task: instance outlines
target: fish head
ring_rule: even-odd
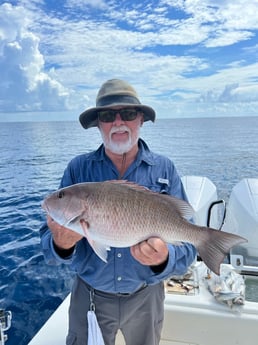
[[[71,224],[77,221],[79,222],[79,218],[81,217],[85,210],[85,206],[82,201],[80,197],[73,192],[73,189],[69,188],[63,188],[53,193],[45,198],[42,204],[42,207],[52,219],[58,223],[63,226],[70,227]]]

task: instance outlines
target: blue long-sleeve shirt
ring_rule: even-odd
[[[133,258],[130,252],[130,248],[112,248],[108,253],[108,258],[107,263],[103,262],[93,251],[86,238],[84,238],[78,242],[72,255],[64,259],[59,256],[56,252],[53,243],[52,234],[45,223],[40,230],[41,242],[42,249],[47,263],[57,265],[62,263],[69,264],[76,273],[91,286],[98,290],[114,293],[130,293],[135,291],[145,284],[156,284],[172,275],[180,275],[186,273],[188,266],[194,261],[196,254],[196,250],[193,245],[187,243],[177,246],[170,244],[168,245],[169,251],[168,263],[162,272],[158,272],[150,267],[141,264]],[[126,180],[135,182],[156,192],[167,193],[186,200],[186,196],[180,179],[173,163],[166,157],[153,153],[148,147],[144,141],[139,139],[139,150],[136,159],[130,166],[122,178]],[[61,181],[60,187],[65,187],[76,183],[85,182],[97,182],[118,179],[119,173],[115,166],[105,153],[103,144],[95,151],[75,157],[68,165]]]

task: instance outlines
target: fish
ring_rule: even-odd
[[[107,253],[110,247],[130,247],[152,237],[158,237],[167,243],[179,245],[185,242],[193,244],[204,262],[212,271],[219,275],[220,265],[232,247],[248,240],[234,234],[196,225],[190,221],[195,212],[189,203],[173,196],[157,193],[135,183],[122,180],[111,180],[102,182],[83,182],[59,189],[45,198],[42,203],[42,207],[55,222],[86,237],[89,243],[95,252],[103,261],[107,262]]]
[[[207,279],[207,283],[208,289],[218,302],[226,304],[232,309],[239,309],[245,302],[245,279],[242,275],[226,265],[221,265],[220,276],[214,275],[216,274],[211,273]]]

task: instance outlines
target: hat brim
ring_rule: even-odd
[[[123,107],[127,107],[136,108],[142,110],[144,118],[144,122],[149,120],[153,122],[155,121],[155,116],[156,116],[155,112],[151,107],[144,105],[140,104],[124,103],[112,103],[114,104],[110,104],[107,106],[101,106],[87,109],[87,110],[80,114],[79,119],[80,122],[83,127],[83,128],[87,129],[89,128],[98,126],[98,117],[97,112],[101,110],[108,109],[118,106]]]

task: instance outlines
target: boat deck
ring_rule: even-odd
[[[198,285],[194,293],[181,293],[183,292],[171,293],[167,292],[165,300],[165,318],[160,345],[216,345],[220,344],[233,345],[239,344],[252,345],[257,345],[258,303],[245,301],[245,304],[239,308],[231,308],[227,305],[218,302],[208,290],[204,278],[204,271],[206,268],[203,263],[197,263]],[[67,331],[68,319],[69,295],[55,312],[44,326],[32,340],[28,345],[44,345],[47,343],[58,345],[64,345]],[[126,345],[120,332],[116,341],[116,345]]]

